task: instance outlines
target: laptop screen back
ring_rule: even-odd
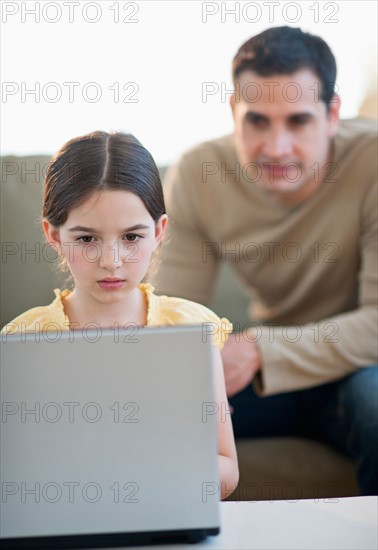
[[[112,331],[16,336],[4,337],[1,346],[1,392],[2,408],[1,453],[1,534],[2,538],[160,531],[217,528],[219,507],[216,424],[211,365],[211,341],[203,342],[201,326],[134,329],[116,332]]]

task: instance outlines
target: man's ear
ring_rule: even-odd
[[[164,213],[155,224],[155,235],[156,247],[159,245],[163,238],[166,228],[168,220],[168,216]]]
[[[61,242],[59,229],[58,228],[54,226],[44,218],[43,217],[42,224],[43,230],[45,234],[47,240],[52,247],[56,248],[61,247]]]
[[[234,116],[235,104],[235,94],[232,94],[230,97],[230,106],[232,111],[232,115]]]
[[[329,105],[328,120],[329,125],[328,130],[329,137],[334,137],[337,131],[339,123],[340,117],[340,112],[341,100],[339,94],[334,94],[331,100]]]

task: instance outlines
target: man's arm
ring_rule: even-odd
[[[217,259],[215,255],[206,255],[204,248],[204,243],[209,240],[206,236],[206,222],[201,195],[200,166],[198,167],[184,156],[180,163],[169,170],[166,176],[163,187],[168,217],[167,231],[160,249],[157,254],[148,280],[155,288],[157,294],[165,294],[171,296],[177,296],[198,302],[209,306],[217,269]]]
[[[255,390],[262,395],[268,395],[307,388],[330,382],[348,375],[359,368],[377,364],[378,321],[377,306],[378,301],[377,260],[378,245],[377,238],[377,187],[375,182],[368,190],[363,201],[361,213],[361,224],[360,253],[361,265],[358,279],[359,287],[359,306],[356,310],[304,325],[261,327],[239,337],[239,344],[231,337],[222,351],[227,389],[229,396],[242,389],[253,379]]]

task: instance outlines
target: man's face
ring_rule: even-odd
[[[319,97],[321,92],[319,79],[310,69],[302,69],[290,75],[280,75],[269,77],[263,77],[251,71],[245,71],[239,77],[239,86],[231,100],[235,127],[235,142],[238,157],[248,181],[254,182],[279,200],[296,203],[304,200],[314,192],[322,181],[328,166],[331,139],[336,133],[338,121],[339,101],[336,96],[332,102],[328,113],[325,104]]]

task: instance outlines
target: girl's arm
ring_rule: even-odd
[[[223,499],[230,495],[236,488],[239,478],[239,470],[230,412],[226,392],[223,367],[220,350],[213,345],[213,359],[215,392],[215,396],[218,407],[216,416],[217,420],[218,446],[219,467],[220,481],[220,498]]]

